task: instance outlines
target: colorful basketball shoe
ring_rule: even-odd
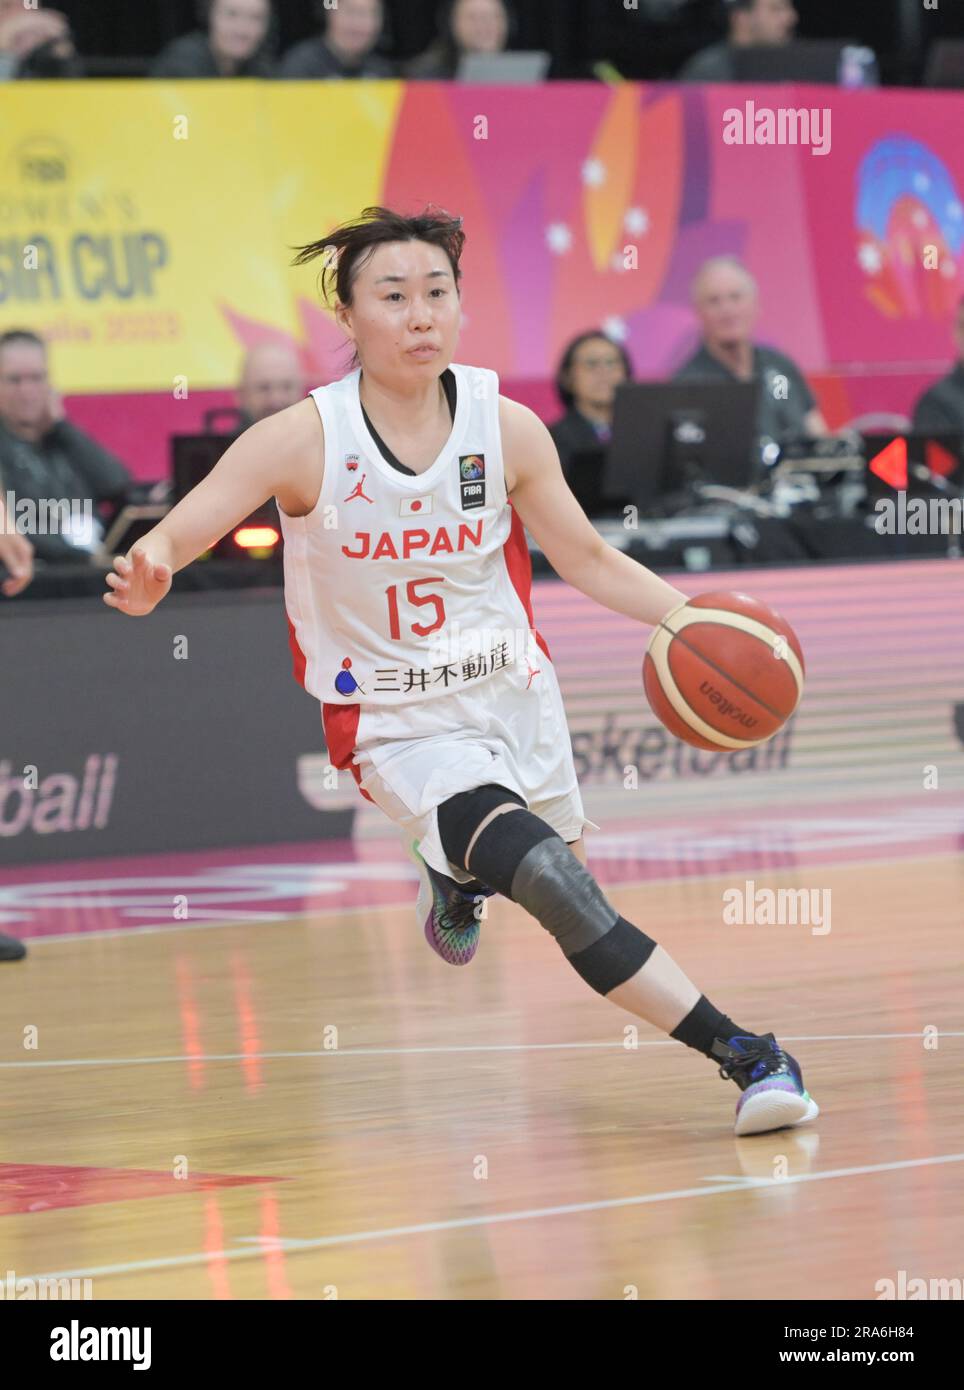
[[[466,965],[474,956],[479,945],[481,923],[476,913],[477,899],[492,896],[496,891],[480,885],[472,890],[436,870],[423,859],[413,841],[411,849],[422,870],[416,910],[420,922],[424,922],[424,932],[427,942],[442,959],[453,965]]]
[[[713,1047],[713,1055],[721,1061],[720,1077],[734,1080],[743,1093],[737,1103],[735,1132],[739,1137],[802,1124],[816,1118],[820,1110],[803,1086],[801,1068],[794,1058],[782,1050],[772,1033],[758,1037],[736,1036],[727,1042],[717,1039]]]

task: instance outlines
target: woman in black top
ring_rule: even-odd
[[[405,74],[408,78],[438,80],[456,78],[462,56],[477,53],[497,53],[505,51],[513,24],[513,15],[503,0],[450,0],[439,9],[438,36],[433,45],[407,65]]]
[[[559,453],[564,476],[586,510],[591,512],[589,493],[598,492],[598,504],[602,506],[601,471],[610,440],[616,387],[632,378],[632,363],[625,349],[597,329],[576,336],[566,347],[556,374],[556,390],[567,413],[548,428]],[[597,476],[595,489],[590,485],[594,480],[585,476],[588,469]]]

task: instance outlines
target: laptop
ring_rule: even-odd
[[[548,52],[534,50],[529,51],[466,55],[460,60],[456,74],[459,81],[480,84],[531,84],[540,82],[546,78],[552,58]]]

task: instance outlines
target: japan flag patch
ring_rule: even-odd
[[[425,496],[413,498],[404,498],[400,500],[399,513],[400,517],[430,515],[433,511],[433,493]]]

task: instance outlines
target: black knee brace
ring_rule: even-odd
[[[468,869],[465,862],[469,845],[478,827],[490,812],[509,801],[527,810],[526,801],[515,792],[497,784],[487,784],[455,795],[438,806],[437,816],[440,840],[444,852],[449,862],[468,872],[476,873],[475,867]],[[488,885],[503,893],[504,889],[494,882]]]
[[[524,808],[521,798],[506,789],[492,784],[452,797],[437,809],[440,839],[447,858],[526,909],[553,935],[571,964],[593,989],[604,995],[633,976],[647,960],[657,944],[618,914],[587,870],[553,829],[525,808],[496,815],[477,837],[466,864],[466,850],[482,819],[509,799]]]

